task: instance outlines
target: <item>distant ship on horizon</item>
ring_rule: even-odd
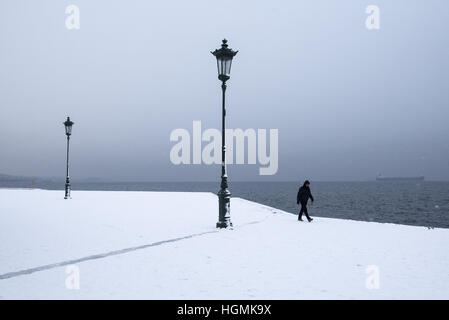
[[[376,177],[376,181],[398,182],[420,182],[424,181],[425,177],[424,176],[406,177],[387,177],[380,174],[379,173]]]

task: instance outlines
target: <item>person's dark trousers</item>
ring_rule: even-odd
[[[309,217],[308,212],[306,204],[301,204],[301,207],[298,218],[299,221],[302,217],[303,212],[309,221],[310,219],[310,215]]]

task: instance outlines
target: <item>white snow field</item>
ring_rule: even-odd
[[[296,216],[252,202],[237,198],[231,198],[231,213],[234,230],[217,230],[218,202],[216,195],[209,193],[72,191],[72,200],[63,200],[63,191],[0,189],[0,299],[7,299],[449,299],[449,229],[439,229],[322,218],[316,218],[312,223],[298,222]]]

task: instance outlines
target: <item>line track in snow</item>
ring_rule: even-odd
[[[90,255],[85,257],[74,259],[64,261],[45,265],[2,274],[0,274],[0,280],[3,280],[47,270],[65,266],[83,262],[88,261],[95,260],[117,255],[125,254],[131,252],[161,245],[175,242],[214,233],[220,232],[221,231],[216,229],[214,230],[208,231],[170,239],[166,240],[159,241],[148,244],[116,250],[110,251],[105,253]],[[268,218],[266,216],[265,219],[259,220],[240,225],[240,227],[256,224],[264,221]]]

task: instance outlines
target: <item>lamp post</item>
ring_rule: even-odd
[[[70,197],[70,187],[69,168],[69,146],[70,136],[72,131],[72,127],[74,123],[70,119],[70,117],[67,117],[67,120],[64,122],[66,135],[67,137],[67,146],[66,165],[66,176],[65,191],[65,195],[64,199],[69,199]]]
[[[222,42],[221,48],[211,52],[217,58],[218,79],[223,82],[221,86],[222,90],[222,156],[221,179],[220,191],[218,192],[219,204],[219,220],[216,225],[217,228],[222,228],[233,227],[230,218],[230,200],[231,194],[228,188],[225,154],[226,147],[225,142],[225,119],[226,115],[225,102],[226,81],[230,79],[230,71],[233,57],[236,55],[238,51],[234,51],[228,47],[227,41],[225,38]]]

